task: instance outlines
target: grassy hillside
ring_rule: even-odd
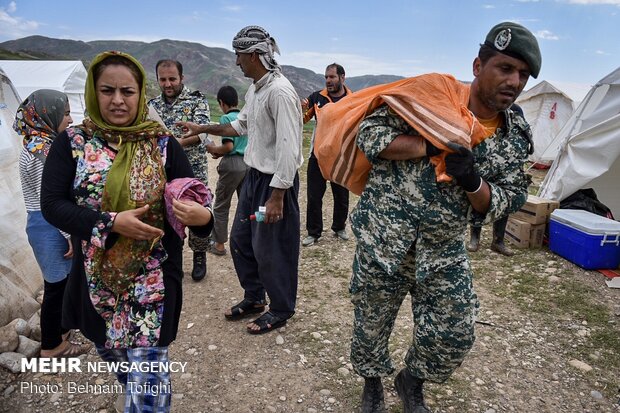
[[[82,60],[86,68],[98,53],[108,50],[120,50],[131,54],[139,60],[145,68],[150,83],[148,93],[151,97],[158,93],[154,68],[158,60],[166,58],[180,61],[184,67],[185,84],[193,90],[199,90],[209,96],[214,96],[222,85],[230,85],[236,88],[240,96],[244,95],[251,82],[235,64],[235,53],[223,48],[208,47],[198,43],[166,39],[159,40],[151,43],[119,40],[115,41],[101,40],[86,42],[77,40],[57,39],[40,36],[31,36],[0,43],[0,59]],[[318,74],[310,70],[287,65],[282,68],[285,76],[290,80],[300,97],[306,97],[311,93],[324,87],[323,73]],[[347,83],[354,91],[377,84],[390,82],[401,77],[388,75],[368,75],[347,78]]]

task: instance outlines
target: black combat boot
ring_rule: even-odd
[[[491,245],[491,250],[492,250],[498,253],[509,257],[514,255],[514,251],[510,249],[504,244],[503,240],[499,241],[494,240],[492,244]]]
[[[400,399],[403,401],[404,413],[432,413],[425,403],[423,393],[423,386],[424,380],[413,376],[411,374],[405,367],[396,376],[394,384],[395,388]]]
[[[201,281],[206,275],[206,252],[194,252],[193,257],[193,268],[191,276],[194,281]]]
[[[513,256],[514,252],[507,247],[504,243],[505,232],[508,218],[504,217],[499,220],[495,221],[493,225],[493,240],[491,246],[491,250],[508,257]]]
[[[365,378],[365,383],[362,396],[361,413],[386,413],[384,401],[384,393],[381,378],[377,377]]]
[[[473,252],[474,252],[478,251],[479,247],[480,237],[481,231],[481,227],[471,226],[470,231],[470,240],[466,247],[468,251]]]

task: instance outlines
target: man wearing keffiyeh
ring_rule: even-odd
[[[254,80],[245,97],[246,104],[234,122],[222,125],[200,125],[189,122],[177,123],[188,130],[186,137],[202,133],[224,136],[248,135],[248,142],[243,161],[250,167],[242,188],[231,233],[231,254],[240,283],[245,292],[243,300],[225,312],[225,317],[231,321],[264,311],[266,305],[265,294],[269,295],[270,301],[269,310],[247,325],[247,331],[251,334],[266,333],[286,324],[288,319],[293,316],[295,308],[298,274],[300,223],[298,199],[299,182],[298,169],[303,161],[301,153],[302,137],[302,115],[299,97],[289,81],[283,76],[273,54],[280,52],[275,40],[266,30],[258,26],[248,26],[239,31],[233,40],[232,45],[237,57],[236,63],[247,77]],[[261,205],[266,207],[265,220],[261,223],[248,219]]]
[[[232,46],[236,53],[250,54],[256,51],[262,64],[267,71],[280,71],[281,68],[274,58],[274,53],[281,54],[274,38],[262,28],[258,26],[248,26],[239,31],[233,40]]]

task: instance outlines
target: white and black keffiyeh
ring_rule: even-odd
[[[259,26],[247,26],[239,31],[232,41],[232,46],[236,53],[250,53],[257,52],[261,61],[267,70],[272,71],[280,71],[281,69],[274,57],[275,53],[281,54],[274,38],[272,38],[266,30]]]

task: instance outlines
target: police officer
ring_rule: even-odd
[[[157,62],[156,67],[157,78],[162,94],[155,98],[150,100],[148,104],[159,114],[167,128],[174,132],[175,137],[184,149],[189,160],[195,177],[208,186],[207,143],[202,137],[196,136],[183,138],[183,131],[174,125],[177,121],[190,121],[202,124],[210,123],[210,111],[207,98],[198,91],[191,92],[183,83],[183,67],[181,63],[175,60],[164,59]],[[206,252],[209,246],[209,239],[196,236],[190,229],[188,245],[193,252],[193,267],[191,275],[195,281],[201,281],[206,275]]]
[[[354,323],[351,358],[355,371],[366,379],[362,399],[362,413],[385,412],[382,378],[395,371],[388,349],[388,342],[398,310],[407,294],[411,294],[414,323],[413,341],[405,358],[405,367],[396,376],[395,387],[407,413],[430,413],[423,394],[424,381],[444,382],[462,362],[474,343],[474,315],[479,303],[472,287],[472,273],[465,245],[467,225],[488,223],[516,210],[525,203],[528,183],[523,168],[531,143],[531,132],[522,114],[511,107],[531,76],[537,78],[542,64],[537,40],[529,30],[517,23],[505,22],[492,27],[473,62],[474,79],[471,85],[468,107],[491,135],[471,149],[453,144],[453,152],[446,157],[446,172],[454,178],[452,182],[438,183],[428,155],[435,155],[440,151],[427,142],[421,146],[418,133],[393,111],[384,105],[379,107],[360,124],[356,143],[373,165],[365,189],[351,215],[352,229],[358,241],[350,289],[354,306]]]

